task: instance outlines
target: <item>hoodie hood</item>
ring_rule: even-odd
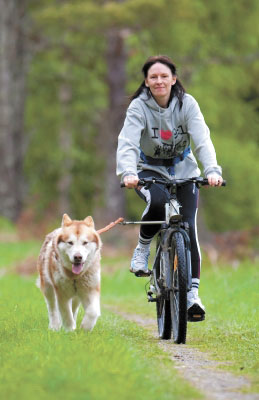
[[[178,99],[175,95],[172,99],[169,105],[169,107],[165,108],[159,106],[157,102],[156,102],[154,98],[148,90],[144,90],[139,97],[142,101],[144,101],[147,106],[151,109],[160,113],[161,115],[166,116],[171,114],[175,107],[178,102]]]

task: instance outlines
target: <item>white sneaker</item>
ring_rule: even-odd
[[[197,292],[189,291],[187,294],[187,303],[188,317],[188,321],[194,322],[199,321],[203,321],[205,318],[205,308],[201,301],[200,297],[199,297]]]
[[[150,252],[149,248],[145,248],[137,247],[134,251],[133,256],[131,262],[130,272],[137,273],[149,274],[148,265],[148,258],[150,254]]]

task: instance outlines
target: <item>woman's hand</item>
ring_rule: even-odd
[[[123,181],[125,185],[125,187],[130,188],[137,188],[139,179],[138,176],[134,175],[129,175],[125,176]]]
[[[216,173],[212,173],[208,175],[207,178],[210,186],[221,186],[223,182],[223,178],[219,175]]]

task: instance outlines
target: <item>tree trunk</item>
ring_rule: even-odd
[[[72,92],[70,84],[65,81],[63,81],[60,86],[59,91],[59,100],[60,104],[62,121],[59,130],[59,145],[62,155],[62,167],[60,170],[60,176],[58,184],[59,198],[59,211],[61,215],[65,213],[70,214],[71,210],[70,194],[72,179],[71,168],[72,170],[72,159],[71,155],[72,143],[72,136],[70,118],[69,112],[70,108],[70,104],[72,99]]]
[[[118,135],[123,123],[125,116],[125,94],[126,74],[125,70],[127,57],[124,44],[123,32],[120,30],[111,28],[107,37],[107,51],[106,55],[107,69],[107,81],[109,92],[109,104],[108,108],[107,119],[105,122],[105,145],[106,161],[105,194],[105,207],[106,209],[105,216],[106,221],[116,219],[121,216],[124,216],[125,210],[125,193],[120,187],[118,178],[116,175],[116,154]]]
[[[24,22],[25,6],[26,0],[0,0],[0,107],[0,174],[1,178],[0,189],[0,214],[12,220],[16,220],[21,210],[23,194],[23,167],[24,145],[24,115],[25,93],[25,59]]]

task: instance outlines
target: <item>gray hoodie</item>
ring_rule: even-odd
[[[187,150],[190,145],[190,139],[192,139],[195,153],[202,164],[205,176],[214,172],[221,175],[222,171],[220,166],[217,163],[215,150],[210,137],[210,133],[196,100],[190,94],[185,94],[183,98],[183,107],[179,110],[179,101],[177,97],[173,98],[168,108],[161,108],[156,102],[153,97],[149,97],[145,90],[140,96],[132,101],[128,108],[124,125],[119,135],[118,141],[117,158],[117,175],[121,175],[121,180],[127,175],[135,175],[142,170],[153,170],[168,178],[187,178],[200,176],[200,170],[196,160],[191,150]],[[178,162],[173,168],[164,166],[150,165],[141,159],[141,151],[147,156],[157,159],[171,159],[177,156]],[[185,158],[180,162],[179,157],[184,153]]]

